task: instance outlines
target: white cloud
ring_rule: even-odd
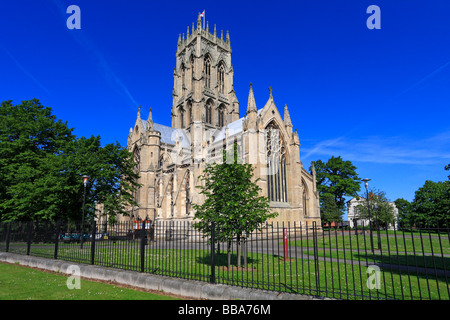
[[[440,163],[444,160],[450,160],[450,132],[444,132],[431,137],[415,140],[410,138],[371,136],[363,138],[350,138],[342,137],[335,139],[326,140],[318,143],[310,149],[300,149],[305,154],[301,159],[307,159],[316,156],[340,156],[346,160],[375,163],[392,164],[429,165]]]

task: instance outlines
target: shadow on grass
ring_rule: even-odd
[[[222,252],[220,253],[215,253],[214,258],[215,266],[220,267],[227,267],[228,265],[228,256],[227,252]],[[207,254],[196,258],[196,262],[210,266],[211,266],[211,254]],[[237,266],[238,259],[237,254],[238,253],[232,252],[230,254],[230,265],[233,266]],[[256,259],[251,257],[247,257],[247,265],[251,266],[257,263],[258,263],[259,259]],[[241,266],[244,266],[245,261],[244,256],[245,255],[241,254]]]

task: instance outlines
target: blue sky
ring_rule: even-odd
[[[275,103],[281,111],[286,103],[301,141],[301,158],[306,168],[316,159],[325,161],[334,155],[353,162],[361,178],[372,178],[370,185],[386,192],[389,199],[404,198],[412,202],[416,190],[427,180],[444,181],[450,173],[443,169],[450,161],[450,1],[375,1],[353,0],[302,1],[227,1],[226,5],[213,1],[154,1],[132,0],[125,1],[83,0],[4,0],[2,4],[0,27],[0,100],[20,101],[38,98],[43,105],[51,107],[58,118],[65,120],[78,136],[101,135],[103,144],[117,141],[125,147],[129,128],[134,124],[138,105],[142,105],[142,115],[145,119],[151,106],[154,122],[171,125],[170,115],[177,37],[195,22],[198,12],[205,10],[211,28],[215,23],[219,32],[229,30],[233,51],[234,85],[240,105],[241,117],[245,114],[250,81],[252,82],[258,109],[263,107],[269,96],[268,87],[272,86]],[[69,30],[66,25],[68,5],[78,5],[81,10],[81,30]],[[381,8],[381,29],[369,30],[365,24],[370,15],[365,12],[371,4]]]

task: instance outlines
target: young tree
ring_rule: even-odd
[[[236,144],[235,143],[234,154],[234,163],[227,163],[226,158],[226,151],[224,150],[223,162],[219,164],[213,163],[207,163],[204,173],[200,178],[204,185],[198,186],[205,198],[204,204],[192,204],[195,211],[195,220],[194,227],[201,231],[205,236],[211,236],[211,227],[213,222],[216,242],[223,241],[228,243],[228,266],[230,266],[230,244],[233,239],[237,241],[238,254],[237,266],[240,267],[241,261],[241,242],[244,236],[260,229],[269,218],[275,217],[279,214],[270,211],[268,198],[259,195],[261,189],[257,184],[257,180],[253,182],[253,168],[251,164],[242,164],[237,162]]]
[[[355,197],[360,190],[360,179],[356,171],[356,167],[349,161],[344,161],[340,156],[336,157],[332,156],[326,163],[320,160],[314,162],[315,169],[316,173],[317,187],[321,199],[332,195],[336,204],[342,215],[345,209],[345,196]],[[321,200],[321,206],[324,207],[324,202]]]

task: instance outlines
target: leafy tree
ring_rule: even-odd
[[[445,166],[445,170],[450,170],[450,164]],[[450,175],[448,177],[450,182]]]
[[[321,200],[321,212],[323,208],[329,208],[330,204],[329,197],[332,197],[341,213],[340,212],[341,217],[345,209],[345,196],[355,197],[360,190],[360,179],[356,171],[356,167],[349,161],[344,161],[340,156],[336,157],[332,156],[326,163],[320,160],[314,162],[316,174],[317,186]],[[329,218],[323,216],[324,222]],[[326,209],[325,212],[329,212]]]
[[[416,191],[414,200],[412,204],[413,212],[412,222],[419,225],[431,227],[444,227],[450,218],[450,181],[440,182],[435,182],[427,180],[424,185]]]
[[[333,195],[325,193],[320,199],[321,205],[321,221],[324,225],[328,223],[337,222],[341,222],[342,220],[342,213],[337,204]]]
[[[368,220],[369,218],[369,209],[372,222],[372,228],[378,228],[376,227],[387,229],[389,224],[393,224],[395,219],[395,215],[394,208],[387,198],[384,191],[375,191],[373,190],[369,192],[369,200],[367,204],[367,197],[362,195],[359,197],[363,200],[357,206],[358,218]]]
[[[215,241],[224,241],[228,243],[228,265],[230,265],[230,245],[232,240],[236,239],[238,250],[238,257],[237,266],[240,267],[241,261],[241,242],[244,236],[256,230],[260,230],[264,223],[270,218],[276,217],[278,214],[270,211],[268,198],[259,195],[261,189],[257,184],[257,180],[252,182],[253,176],[253,168],[251,164],[244,164],[238,163],[237,158],[236,143],[234,151],[234,163],[227,163],[226,158],[226,150],[223,151],[223,162],[219,164],[215,163],[207,164],[203,174],[200,178],[203,184],[199,186],[200,191],[205,197],[203,204],[193,204],[193,208],[196,210],[194,227],[201,231],[205,236],[211,236],[211,227],[214,222]]]
[[[124,213],[124,206],[132,201],[131,190],[137,186],[137,176],[133,171],[134,164],[131,154],[116,143],[100,147],[100,137],[83,138],[77,139],[65,122],[57,119],[52,113],[51,108],[42,106],[37,98],[14,106],[11,101],[5,101],[0,105],[0,220],[32,220],[81,219],[83,196],[83,186],[81,175],[86,174],[91,177],[87,190],[87,211],[94,215],[94,202],[103,202],[109,214]]]
[[[64,123],[51,114],[51,109],[42,106],[38,100],[34,99],[15,106],[9,101],[2,102],[0,109],[0,175],[1,179],[0,200],[0,212],[2,220],[47,219],[58,211],[58,207],[61,203],[59,199],[64,190],[61,178],[64,166],[61,156],[64,152],[64,146],[73,140],[72,130]]]

